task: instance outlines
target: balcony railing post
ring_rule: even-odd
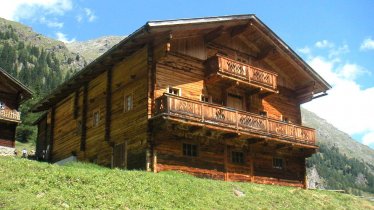
[[[204,122],[204,110],[205,112],[204,108],[204,104],[202,102],[201,107],[201,121]]]
[[[236,125],[236,129],[239,130],[239,122],[238,115],[238,111],[235,111],[235,115]]]

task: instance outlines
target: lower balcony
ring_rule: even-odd
[[[16,111],[17,110],[0,109],[0,121],[8,121],[15,122],[19,123],[20,121],[20,112]]]
[[[156,100],[154,118],[161,116],[164,116],[181,120],[185,120],[205,125],[213,126],[215,129],[227,131],[231,133],[244,134],[265,139],[269,139],[292,143],[293,145],[295,143],[302,146],[316,147],[315,130],[311,128],[284,122],[248,112],[232,109],[224,106],[202,102],[168,94],[165,94]]]

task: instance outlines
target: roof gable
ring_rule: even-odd
[[[308,75],[316,81],[315,88],[315,93],[326,92],[331,86],[319,75],[267,26],[254,15],[234,15],[232,16],[206,17],[202,18],[183,19],[154,21],[149,21],[133,33],[124,39],[105,53],[96,59],[65,83],[61,85],[32,108],[32,111],[36,112],[48,109],[51,105],[56,103],[71,93],[77,88],[81,86],[117,63],[148,44],[151,41],[160,41],[168,38],[171,34],[191,30],[204,34],[206,42],[217,37],[222,30],[230,30],[230,33],[240,33],[249,25],[253,26],[270,42],[274,44],[280,53],[281,53],[294,65],[298,66]]]

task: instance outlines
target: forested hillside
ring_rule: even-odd
[[[34,93],[33,98],[25,103],[21,107],[21,116],[23,123],[17,128],[17,140],[22,142],[35,140],[36,128],[30,124],[38,118],[39,114],[32,114],[27,112],[31,105],[41,98],[44,95],[48,93],[84,66],[86,63],[83,57],[78,54],[69,52],[63,43],[43,36],[34,32],[30,28],[17,23],[0,18],[0,66],[31,89]]]
[[[0,66],[9,72],[34,91],[34,98],[25,103],[21,108],[23,123],[18,127],[17,134],[17,140],[24,142],[33,142],[36,138],[36,127],[31,124],[37,119],[40,114],[35,114],[27,112],[31,105],[87,64],[86,59],[81,53],[85,53],[89,56],[88,60],[92,60],[115,44],[120,40],[118,37],[106,37],[92,41],[82,42],[70,45],[70,52],[64,43],[45,37],[32,31],[32,29],[15,22],[5,20],[0,18]],[[355,141],[345,134],[314,114],[306,110],[302,110],[303,121],[306,126],[312,127],[317,129],[317,136],[320,147],[320,153],[313,156],[308,160],[309,171],[315,171],[312,181],[317,182],[319,187],[330,189],[343,189],[355,194],[370,193],[374,193],[374,164],[374,150]],[[318,175],[318,181],[313,178]],[[94,43],[95,46],[90,46]]]

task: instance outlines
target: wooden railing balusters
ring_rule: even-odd
[[[282,122],[281,121],[242,111],[229,109],[223,106],[214,104],[207,104],[203,102],[197,101],[168,94],[163,94],[165,95],[156,100],[161,102],[163,109],[159,108],[155,111],[155,115],[166,113],[171,116],[176,116],[182,118],[189,119],[211,124],[234,128],[238,132],[247,132],[259,134],[265,134],[271,137],[278,137],[302,143],[311,144],[315,144],[315,131],[309,128],[288,123]]]

